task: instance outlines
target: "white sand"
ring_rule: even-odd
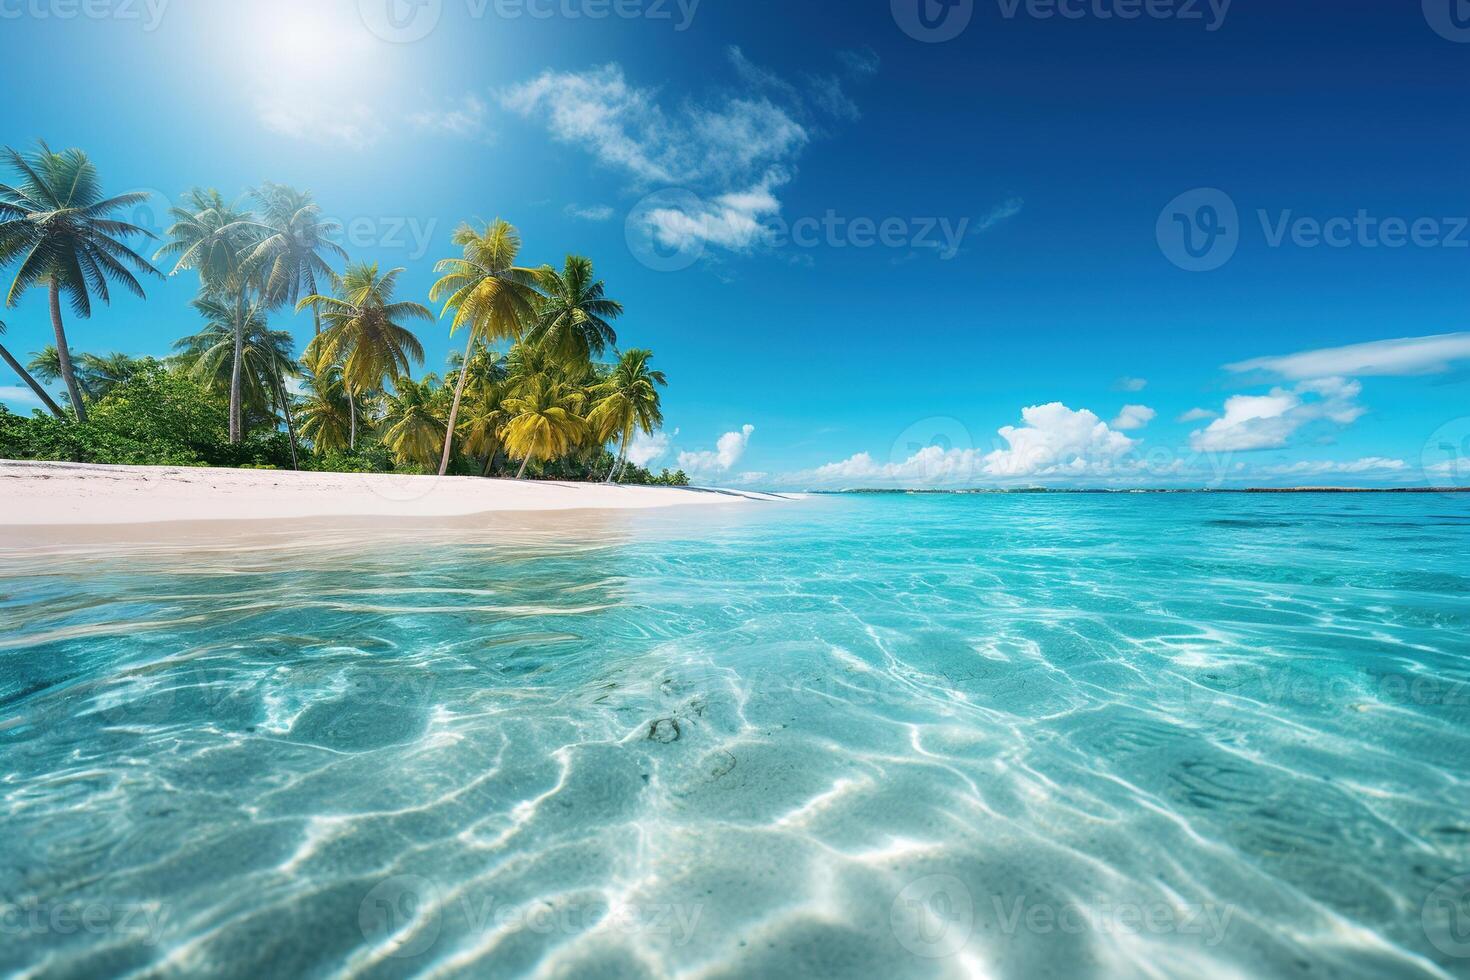
[[[477,479],[186,468],[101,466],[63,463],[0,461],[0,526],[147,524],[156,522],[270,520],[323,517],[442,518],[502,512],[529,512],[588,509],[620,510],[781,500],[789,497],[746,491],[629,487],[612,485]]]

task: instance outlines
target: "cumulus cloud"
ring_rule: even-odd
[[[748,447],[750,439],[756,428],[748,423],[739,432],[728,432],[720,437],[714,451],[681,452],[678,457],[679,468],[691,473],[727,472],[739,463]]]
[[[410,115],[409,120],[413,125],[422,130],[466,138],[479,138],[485,134],[485,123],[488,107],[484,101],[471,93],[458,101],[435,108],[421,110]]]
[[[1124,405],[1119,414],[1111,423],[1111,428],[1123,431],[1132,431],[1144,428],[1157,417],[1157,412],[1148,406],[1140,405]]]
[[[1191,434],[1190,446],[1200,452],[1245,451],[1286,447],[1298,430],[1310,423],[1325,420],[1344,427],[1357,420],[1366,411],[1355,402],[1362,389],[1358,382],[1337,378],[1326,378],[1303,382],[1291,389],[1277,387],[1265,395],[1235,395],[1226,400],[1223,415],[1206,427]]]
[[[1216,419],[1219,413],[1206,409],[1197,407],[1189,410],[1178,417],[1178,421],[1182,423],[1186,423]]]
[[[615,212],[611,206],[603,205],[580,206],[572,203],[566,207],[565,212],[570,216],[593,222],[603,222],[611,219]]]
[[[1271,372],[1290,380],[1306,380],[1327,377],[1405,376],[1444,373],[1456,362],[1470,358],[1470,332],[1381,341],[1310,351],[1284,356],[1264,357],[1227,365],[1227,370],[1238,372],[1259,370]]]
[[[636,433],[629,446],[628,459],[635,466],[646,467],[666,454],[670,446],[671,436],[662,430],[651,435],[640,432]]]
[[[991,481],[1014,482],[1020,480],[1061,479],[1093,477],[1109,478],[1142,471],[1144,461],[1130,456],[1138,443],[1109,426],[1090,410],[1073,410],[1059,402],[1022,409],[1022,426],[1006,426],[997,433],[1005,445],[988,452],[977,448],[926,446],[904,459],[882,464],[866,452],[788,478],[783,482],[810,485],[860,485],[936,486]]]

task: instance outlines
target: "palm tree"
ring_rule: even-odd
[[[58,418],[65,418],[64,413],[48,393],[25,368],[15,359],[4,345],[0,343],[0,356],[31,389],[42,403]],[[0,320],[0,335],[5,334],[7,328],[4,322]]]
[[[511,417],[504,430],[505,449],[511,457],[524,460],[515,478],[521,479],[533,458],[544,462],[567,454],[577,447],[585,437],[588,430],[587,422],[580,414],[586,397],[580,388],[547,374],[539,374],[525,381],[514,396],[505,400],[504,409]]]
[[[351,428],[351,411],[341,379],[341,370],[339,365],[327,365],[321,373],[314,372],[307,363],[310,357],[302,359],[301,373],[305,395],[300,411],[302,436],[310,442],[315,452],[322,454],[350,448]]]
[[[246,261],[260,272],[264,297],[268,306],[299,303],[301,296],[319,293],[318,280],[331,282],[333,270],[322,257],[322,252],[346,261],[347,252],[328,236],[341,229],[338,223],[323,218],[310,193],[267,182],[251,194],[260,207],[266,234]],[[317,336],[321,333],[320,310],[315,310],[314,325]]]
[[[120,353],[114,352],[104,355],[84,353],[77,356],[85,382],[86,393],[93,401],[103,399],[116,387],[126,381],[136,373],[142,365],[143,359]]]
[[[20,266],[7,294],[6,307],[15,307],[28,288],[44,282],[49,289],[51,317],[61,374],[78,421],[86,422],[86,409],[69,354],[61,312],[61,297],[64,292],[76,317],[90,318],[92,293],[104,303],[110,303],[109,283],[117,284],[141,298],[145,294],[137,276],[158,273],[149,262],[128,248],[123,241],[135,235],[153,237],[143,228],[108,217],[118,210],[130,208],[147,199],[146,193],[131,193],[105,199],[95,167],[81,150],[71,149],[56,154],[44,141],[28,157],[7,146],[4,152],[20,179],[18,186],[0,184],[0,267],[20,257]]]
[[[380,275],[376,262],[349,265],[341,277],[332,276],[336,296],[312,295],[300,299],[297,310],[311,306],[320,310],[325,328],[308,349],[320,372],[329,364],[341,363],[344,388],[349,401],[349,448],[356,448],[357,395],[409,374],[411,363],[423,363],[423,348],[412,331],[396,322],[403,319],[434,320],[433,314],[423,304],[391,301],[397,280],[404,270],[399,268]]]
[[[289,332],[268,330],[265,313],[258,303],[249,304],[245,316],[245,339],[236,357],[234,308],[217,298],[205,294],[191,303],[204,317],[207,324],[202,331],[174,342],[175,360],[182,370],[217,390],[226,390],[233,382],[235,361],[240,363],[241,405],[270,414],[274,411],[282,413],[288,429],[294,466],[298,466],[294,423],[283,378],[296,372],[292,354],[293,340]]]
[[[248,330],[247,296],[252,286],[252,270],[247,261],[260,241],[262,228],[249,213],[225,203],[218,191],[194,189],[190,195],[190,207],[175,207],[169,211],[175,222],[167,231],[169,240],[156,254],[154,258],[177,257],[171,275],[190,269],[198,271],[204,293],[229,301],[233,308],[232,322],[234,344],[231,361],[229,439],[234,445],[243,439],[242,375],[244,351]]]
[[[509,223],[497,218],[480,233],[466,223],[457,229],[452,242],[462,247],[463,257],[440,260],[435,269],[442,276],[431,289],[430,301],[444,300],[444,313],[455,311],[450,330],[451,337],[462,326],[469,326],[465,357],[469,357],[475,344],[510,338],[520,341],[524,328],[535,323],[538,274],[533,270],[514,266],[522,244],[518,232]],[[468,373],[461,372],[450,413],[439,471],[444,476],[451,457],[458,415]]]
[[[619,478],[626,467],[629,447],[636,429],[650,435],[663,424],[659,388],[668,385],[664,373],[649,367],[653,352],[643,349],[632,349],[622,354],[611,375],[591,390],[596,403],[588,419],[598,438],[604,441],[615,436],[621,438],[618,462],[609,472],[606,482]]]
[[[563,273],[559,273],[548,266],[538,271],[538,281],[545,298],[540,307],[536,324],[528,339],[530,343],[543,347],[566,362],[582,362],[602,354],[604,350],[616,344],[616,334],[608,321],[620,317],[624,309],[619,302],[606,298],[604,282],[594,279],[592,260],[579,256],[566,256]]]
[[[384,396],[385,412],[381,422],[383,443],[393,453],[395,464],[431,467],[439,455],[445,435],[445,425],[435,412],[438,392],[435,387],[436,378],[432,374],[417,382],[406,376],[396,379],[393,393]]]

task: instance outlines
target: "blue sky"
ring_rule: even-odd
[[[928,29],[914,0],[95,0],[0,0],[0,74],[10,95],[0,142],[86,148],[112,190],[152,189],[163,203],[198,184],[236,195],[265,179],[312,189],[356,256],[406,268],[404,294],[423,299],[457,222],[503,216],[520,226],[532,264],[587,253],[629,313],[618,326],[623,346],[651,346],[670,377],[666,432],[638,448],[653,467],[684,465],[702,482],[776,486],[1386,484],[1470,482],[1470,302],[1470,197],[1464,177],[1470,107],[1460,92],[1470,66],[1470,25],[1445,3],[1112,0],[927,0]],[[75,350],[159,353],[192,329],[193,278],[182,275],[68,325]],[[29,353],[51,339],[40,293],[5,312],[10,349]],[[442,369],[448,329],[426,331],[430,370]],[[2,378],[0,396],[12,409],[30,409],[16,379]],[[307,321],[277,318],[305,338]]]

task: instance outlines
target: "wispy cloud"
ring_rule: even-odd
[[[641,182],[686,183],[711,179],[738,179],[791,156],[809,141],[808,133],[789,113],[766,97],[725,97],[706,104],[690,102],[668,112],[659,103],[659,91],[629,84],[620,65],[612,64],[580,73],[549,71],[502,94],[502,102],[508,110],[544,123],[556,140],[585,148],[606,165],[621,169]]]
[[[1328,377],[1408,376],[1443,373],[1458,361],[1470,359],[1470,331],[1422,337],[1388,340],[1303,352],[1282,356],[1263,357],[1226,365],[1231,372],[1266,371],[1290,380],[1306,380]]]
[[[28,386],[0,386],[0,402],[6,402],[29,405],[41,405],[40,400]]]
[[[570,216],[593,222],[604,222],[610,220],[615,214],[613,207],[605,205],[580,206],[572,203],[565,208],[565,212]]]
[[[377,143],[387,133],[387,128],[377,113],[365,103],[354,103],[336,105],[303,101],[286,101],[273,99],[258,103],[257,112],[260,122],[271,131],[284,136],[309,142],[353,150],[364,150]]]
[[[1177,421],[1183,423],[1187,423],[1210,420],[1214,419],[1218,417],[1218,413],[1204,408],[1196,407],[1185,412],[1178,417]]]
[[[488,106],[483,100],[472,94],[468,94],[458,101],[412,113],[409,117],[410,123],[421,130],[472,139],[484,138],[486,134],[486,121]]]
[[[1143,391],[1149,385],[1146,379],[1125,376],[1119,378],[1115,381],[1113,386],[1115,390],[1124,392],[1135,393]]]

